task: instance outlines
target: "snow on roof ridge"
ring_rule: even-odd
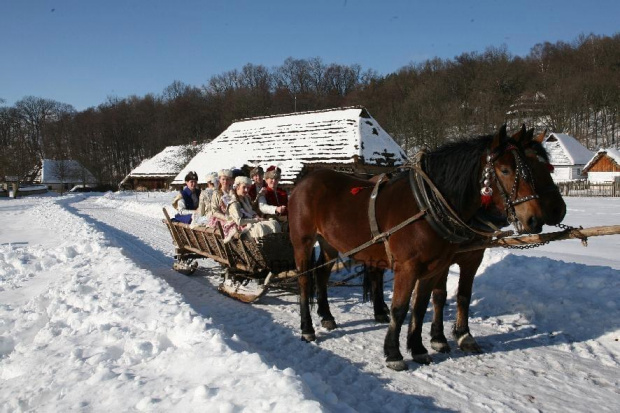
[[[246,118],[236,119],[232,121],[233,125],[235,123],[247,121],[267,119],[274,118],[278,118],[290,116],[294,116],[310,114],[323,113],[328,112],[341,111],[355,109],[366,110],[364,106],[358,105],[353,105],[355,106],[350,106],[309,111],[295,112],[288,113],[284,114],[277,114],[261,116],[253,117]]]

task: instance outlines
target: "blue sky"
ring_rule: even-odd
[[[620,31],[620,0],[512,0],[374,0],[252,0],[123,0],[0,0],[0,96],[7,106],[28,95],[52,99],[73,105],[78,111],[104,103],[108,96],[126,97],[132,95],[158,94],[176,79],[196,87],[207,83],[211,76],[242,67],[245,63],[262,64],[269,68],[281,65],[286,58],[322,58],[324,63],[359,64],[365,69],[373,69],[382,74],[394,72],[405,65],[436,57],[451,59],[465,52],[482,52],[488,47],[505,45],[513,55],[525,56],[535,44],[543,42],[572,41],[580,34],[612,35]]]

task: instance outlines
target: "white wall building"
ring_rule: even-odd
[[[560,133],[551,133],[547,138],[543,144],[549,155],[550,163],[554,166],[554,170],[551,174],[555,182],[560,182],[583,179],[587,177],[582,170],[592,157],[593,153],[586,148],[573,137],[569,135]]]

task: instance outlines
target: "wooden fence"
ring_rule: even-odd
[[[592,183],[585,180],[561,182],[557,183],[561,193],[564,196],[599,197],[620,197],[620,179],[616,179],[614,182],[598,183]]]

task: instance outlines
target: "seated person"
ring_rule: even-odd
[[[263,167],[257,166],[250,171],[250,177],[253,182],[248,191],[248,195],[250,199],[255,210],[258,210],[257,206],[258,204],[258,196],[262,188],[266,186],[264,179],[263,181],[264,174]]]
[[[271,165],[267,170],[264,176],[265,176],[266,187],[261,190],[258,199],[258,204],[260,212],[265,216],[287,217],[288,212],[287,206],[288,204],[288,197],[287,192],[277,187],[281,176],[281,169]]]
[[[254,238],[259,238],[265,235],[281,231],[280,224],[274,220],[267,220],[259,217],[252,207],[250,198],[247,193],[252,183],[252,179],[242,176],[238,176],[234,182],[234,192],[231,202],[228,207],[227,214],[227,219],[236,223],[236,231],[250,236]],[[232,237],[229,233],[228,240]]]
[[[198,208],[195,213],[192,224],[193,226],[197,225],[206,224],[212,213],[211,204],[211,199],[214,192],[217,187],[217,173],[213,172],[206,175],[206,187],[201,193],[199,201]]]
[[[217,218],[223,220],[227,219],[222,211],[222,197],[226,195],[231,195],[232,190],[233,178],[232,171],[229,169],[223,169],[218,172],[218,187],[213,192],[211,198],[210,207],[209,212],[210,210],[211,215],[217,215]]]
[[[172,205],[177,210],[177,214],[175,215],[174,220],[189,224],[192,220],[192,214],[197,210],[201,191],[197,186],[198,178],[196,172],[190,170],[185,177],[185,181],[186,185],[174,199]]]
[[[222,193],[219,199],[219,203],[212,214],[208,226],[217,227],[218,221],[221,226],[224,234],[224,243],[229,242],[235,234],[242,233],[249,233],[249,236],[260,237],[270,233],[278,232],[280,228],[279,224],[275,221],[266,221],[261,218],[252,210],[247,192],[248,189],[251,184],[251,180],[246,177],[240,176],[235,178],[233,191]]]

